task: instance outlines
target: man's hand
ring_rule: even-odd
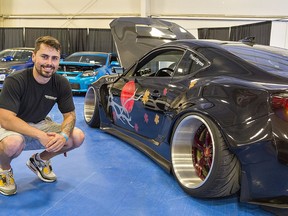
[[[53,132],[48,132],[47,134],[50,139],[46,145],[45,146],[46,150],[49,152],[57,152],[61,150],[64,146],[66,144],[66,140],[64,136],[60,134]]]

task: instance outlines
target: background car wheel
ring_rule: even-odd
[[[173,136],[171,146],[172,168],[173,173],[182,189],[187,193],[195,197],[204,198],[222,197],[231,195],[237,192],[240,188],[239,182],[240,180],[240,164],[235,155],[230,152],[218,128],[215,123],[205,116],[197,113],[191,113],[182,117],[178,122],[173,132]]]
[[[99,106],[99,104],[97,94],[95,89],[92,85],[91,87],[89,87],[86,93],[84,101],[84,117],[85,121],[90,127],[99,128],[100,126]]]

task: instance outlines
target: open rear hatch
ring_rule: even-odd
[[[160,45],[167,42],[180,39],[196,39],[191,33],[184,29],[180,26],[174,23],[155,18],[141,17],[121,17],[113,20],[110,24],[112,34],[116,47],[117,51],[121,64],[126,69],[147,52]]]

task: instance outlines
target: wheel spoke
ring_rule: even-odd
[[[199,149],[201,151],[205,150],[204,149],[203,146],[203,142],[199,140],[199,138],[200,137],[196,136],[194,138],[194,143],[193,147]]]
[[[201,126],[195,135],[194,140],[192,151],[192,157],[197,176],[203,180],[205,179],[210,169],[212,162],[212,147],[213,149],[211,135],[207,129],[206,127]]]
[[[205,174],[205,166],[206,164],[205,157],[202,157],[199,162],[199,166],[201,167],[201,173],[199,173],[199,176],[202,180],[205,179],[206,175]]]
[[[205,131],[206,129],[205,138],[205,146],[207,147],[211,145],[211,140],[212,142],[211,137],[211,136],[208,130],[206,128]]]

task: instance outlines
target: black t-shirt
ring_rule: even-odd
[[[33,78],[32,68],[24,71],[13,74],[7,77],[5,80],[2,91],[0,94],[0,108],[3,108],[12,111],[18,115],[16,116],[27,122],[31,122],[36,123],[44,119],[51,110],[56,102],[61,113],[65,113],[73,111],[75,108],[73,100],[73,97],[70,85],[66,78],[58,74],[54,74],[51,78],[48,83],[44,84],[40,84]]]

